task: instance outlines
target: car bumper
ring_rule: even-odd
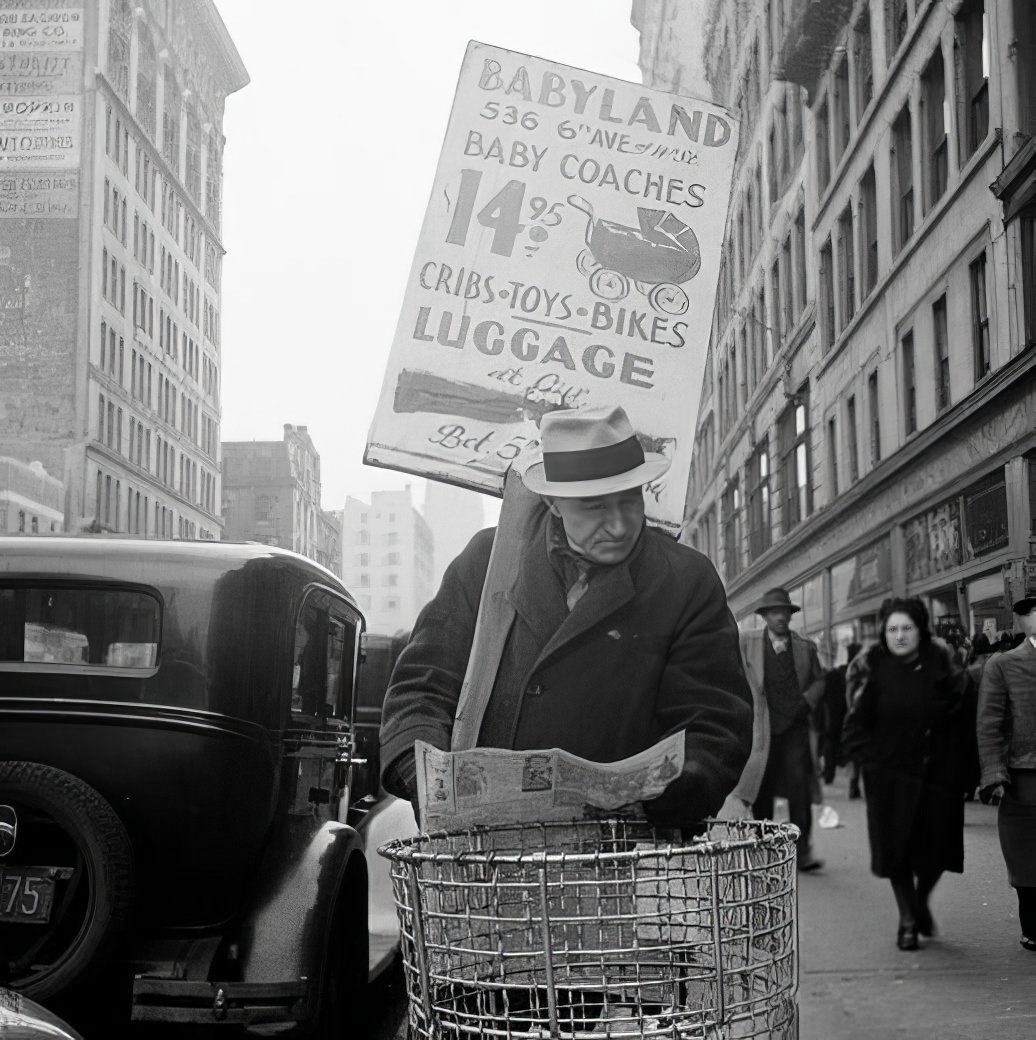
[[[288,1023],[303,1020],[307,991],[307,980],[270,983],[220,982],[152,978],[145,976],[134,979],[132,1021],[179,1023],[204,1023],[212,1025],[255,1025],[265,1023]]]

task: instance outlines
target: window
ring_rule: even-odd
[[[822,347],[825,352],[831,348],[835,338],[835,309],[833,275],[832,248],[829,236],[821,250],[819,263],[821,339]]]
[[[817,109],[816,120],[816,146],[818,191],[822,194],[827,186],[831,175],[829,151],[829,135],[827,102],[826,101]]]
[[[870,14],[869,8],[865,5],[861,15],[853,27],[853,41],[857,115],[857,121],[862,116],[873,95],[873,67]]]
[[[778,419],[778,427],[783,494],[784,534],[788,532],[810,514],[813,508],[813,495],[808,422],[809,393],[807,384],[801,388]]]
[[[854,484],[859,478],[859,444],[856,402],[855,395],[850,395],[847,401],[846,411],[847,433],[847,450],[849,465],[849,476],[850,484]]]
[[[909,331],[901,339],[901,351],[904,395],[903,402],[905,427],[907,436],[917,431],[916,392],[916,380],[913,333]]]
[[[840,312],[840,331],[845,328],[855,313],[855,253],[851,204],[846,206],[838,221],[839,292]]]
[[[948,158],[946,125],[947,121],[944,65],[941,48],[937,47],[921,78],[921,114],[924,138],[922,151],[923,211],[927,214],[944,193],[947,186]]]
[[[142,19],[138,24],[138,58],[136,111],[137,119],[154,141],[156,135],[157,103],[157,62],[154,43],[146,20]],[[146,199],[147,194],[145,181],[145,189],[142,193]]]
[[[729,482],[724,490],[721,501],[724,544],[724,566],[726,578],[730,580],[740,573],[742,564],[741,557],[742,532],[741,527],[741,510],[740,491],[737,478]]]
[[[774,309],[773,328],[774,350],[775,355],[781,349],[787,326],[786,318],[782,310],[783,297],[781,291],[781,259],[779,255],[773,264],[771,275],[771,297]],[[753,350],[753,383],[755,378],[755,354]]]
[[[797,320],[805,308],[807,301],[806,252],[806,242],[804,208],[800,207],[795,219],[794,232],[795,288],[795,316]]]
[[[983,0],[965,0],[955,18],[955,36],[954,51],[959,95],[957,100],[959,112],[959,142],[962,165],[977,150],[988,134],[989,123],[988,81],[990,64],[988,22]]]
[[[830,417],[827,423],[827,471],[829,491],[828,502],[833,503],[837,497],[839,489],[838,482],[838,460],[837,437],[837,425],[835,417]]]
[[[975,381],[982,379],[991,369],[990,340],[986,285],[986,257],[984,251],[969,267],[971,294],[973,350]],[[1026,290],[1031,283],[1026,280]],[[1025,299],[1028,301],[1028,290]],[[1023,258],[1023,268],[1026,266]],[[1025,236],[1023,228],[1023,241]]]
[[[1024,337],[1024,345],[1029,346],[1036,338],[1036,210],[1030,209],[1023,213],[1020,219],[1024,313],[1025,330]],[[1034,520],[1036,520],[1036,512],[1033,512]]]
[[[892,126],[892,157],[893,240],[894,252],[898,252],[909,238],[913,231],[914,216],[913,209],[911,118],[909,106],[905,105]]]
[[[748,497],[749,555],[754,560],[771,546],[771,520],[769,474],[768,439],[764,438],[751,455],[748,464],[746,477]]]
[[[107,75],[117,94],[126,102],[129,98],[130,36],[133,23],[132,9],[129,0],[114,0],[110,9],[109,23]]]
[[[775,306],[781,314],[780,326],[784,336],[788,336],[796,324],[797,315],[795,309],[791,234],[784,239],[781,248],[780,262],[783,292],[783,297],[778,298],[775,293]]]
[[[386,565],[398,565],[400,562],[400,554],[397,552],[391,552],[385,555],[385,561]]]
[[[354,671],[358,647],[358,621],[346,605],[325,592],[318,591],[311,594],[303,606],[296,625],[293,655],[292,694],[292,711],[309,716],[345,718],[351,709]]]
[[[844,53],[834,70],[833,84],[832,115],[834,146],[832,161],[836,164],[846,149],[851,134],[848,59]]]
[[[132,591],[83,587],[17,586],[0,589],[0,670],[22,669],[26,665],[69,666],[129,669],[152,669],[157,665],[161,610],[158,601],[148,594]]]
[[[878,276],[878,238],[876,185],[873,164],[867,170],[861,182],[860,193],[860,216],[863,235],[863,251],[862,255],[863,275],[862,296],[865,300],[875,288]]]
[[[870,422],[870,444],[871,466],[877,465],[881,458],[880,404],[878,386],[878,373],[876,368],[868,377],[868,403]]]
[[[179,119],[182,100],[180,88],[171,67],[166,65],[164,71],[164,96],[162,151],[163,156],[179,177],[180,171],[179,156],[180,146]]]
[[[933,305],[932,311],[933,327],[933,337],[936,371],[936,410],[941,411],[948,407],[951,401],[949,349],[948,340],[946,295],[942,295]]]

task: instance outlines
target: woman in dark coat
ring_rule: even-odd
[[[862,761],[873,874],[890,880],[899,910],[898,948],[918,950],[918,935],[931,936],[936,930],[927,901],[943,871],[963,872],[963,809],[960,774],[962,739],[962,674],[945,648],[933,642],[924,605],[918,599],[890,599],[882,606],[879,641],[866,653],[852,673],[851,703],[843,738],[843,754]]]

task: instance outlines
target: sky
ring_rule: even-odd
[[[391,0],[312,0],[294,10],[254,0],[215,0],[249,73],[251,84],[227,99],[225,114],[222,337],[222,440],[281,440],[285,422],[306,426],[321,458],[322,507],[341,508],[347,495],[369,500],[370,492],[414,485],[415,505],[423,502],[423,481],[395,471],[363,466],[362,457],[467,42],[473,39],[639,83],[638,34],[630,23],[631,0]],[[495,515],[497,500],[486,499],[487,517]]]

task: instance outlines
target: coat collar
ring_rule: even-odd
[[[556,571],[548,558],[545,527],[550,514],[545,512],[523,551],[522,560],[507,596],[516,612],[536,635],[542,648],[536,665],[569,642],[585,632],[634,598],[635,592],[634,572],[643,553],[648,532],[644,531],[629,559],[618,565],[602,570],[594,575],[587,590],[570,613],[567,608],[564,591]]]

